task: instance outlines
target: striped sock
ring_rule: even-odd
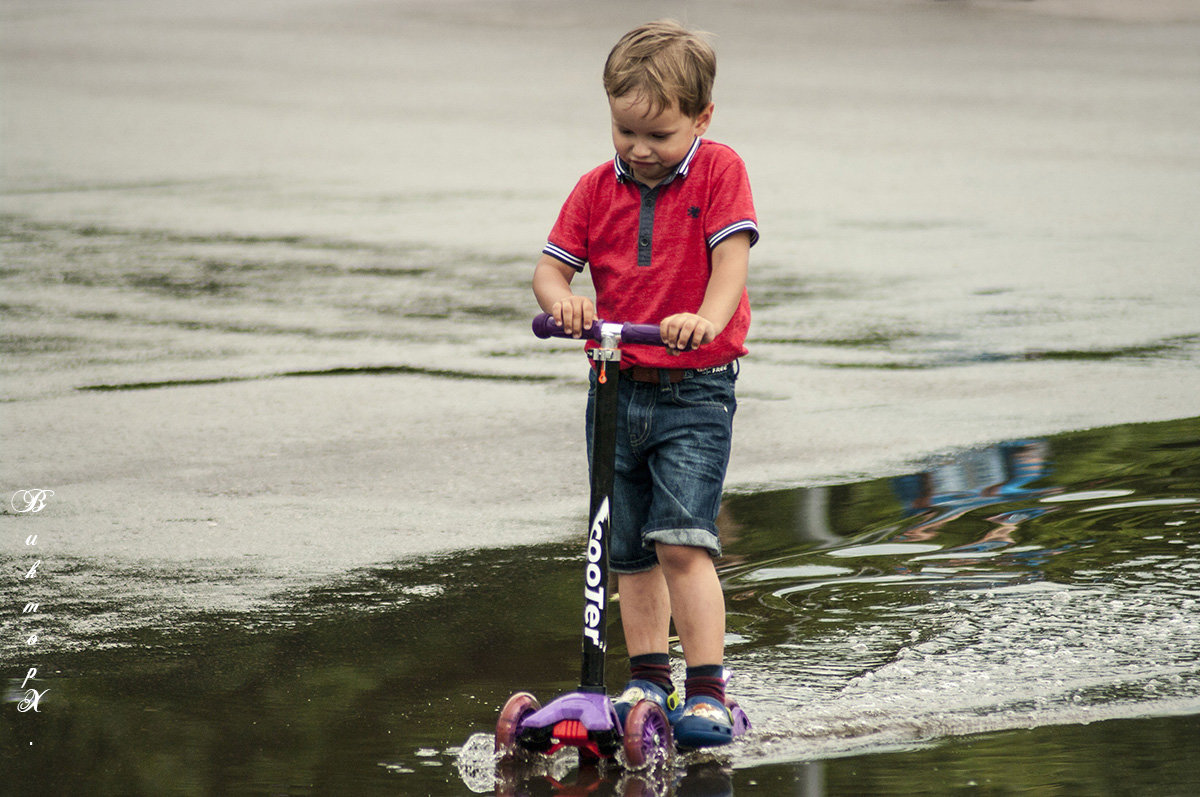
[[[687,699],[699,696],[707,696],[715,699],[723,706],[725,702],[725,684],[722,665],[702,665],[687,668],[686,673],[685,691]]]
[[[630,666],[631,678],[649,681],[661,687],[666,693],[670,694],[674,688],[671,679],[671,671],[668,653],[652,653],[630,657]]]

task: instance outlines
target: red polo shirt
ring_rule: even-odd
[[[652,189],[637,181],[619,156],[583,175],[566,201],[543,251],[581,272],[589,263],[599,318],[612,322],[659,323],[664,317],[681,312],[695,313],[700,307],[709,281],[712,249],[731,234],[749,231],[752,246],[759,238],[748,176],[741,159],[729,146],[698,138],[672,174]],[[749,296],[744,292],[738,308],[723,332],[711,343],[673,357],[660,347],[636,345],[622,348],[622,367],[637,365],[659,368],[706,368],[727,363],[747,353],[744,344],[750,321]]]

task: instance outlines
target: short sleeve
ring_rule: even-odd
[[[720,157],[714,159],[713,174],[710,185],[709,206],[705,221],[705,234],[708,247],[711,250],[728,237],[739,232],[749,232],[752,247],[759,239],[756,217],[748,174],[743,161],[733,150],[723,147]]]
[[[565,202],[551,231],[543,253],[562,261],[577,271],[582,271],[588,260],[589,228],[591,197],[590,175],[585,175],[576,185]]]

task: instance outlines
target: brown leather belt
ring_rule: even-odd
[[[638,382],[660,384],[663,380],[663,374],[667,375],[667,381],[672,384],[682,381],[685,373],[685,369],[659,369],[640,366],[634,366],[623,372],[622,376]]]
[[[628,378],[634,381],[647,383],[662,384],[664,374],[667,378],[666,381],[672,385],[683,380],[688,373],[695,375],[723,372],[731,368],[732,364],[724,365],[701,369],[659,369],[640,366],[634,366],[621,371],[622,378]]]

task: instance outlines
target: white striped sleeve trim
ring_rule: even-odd
[[[756,224],[753,220],[747,219],[731,224],[710,236],[707,241],[709,249],[713,249],[720,243],[731,235],[739,232],[746,231],[750,233],[750,245],[753,246],[759,240],[759,235]]]
[[[586,261],[574,255],[562,248],[548,241],[542,252],[563,262],[578,271],[582,271]]]

